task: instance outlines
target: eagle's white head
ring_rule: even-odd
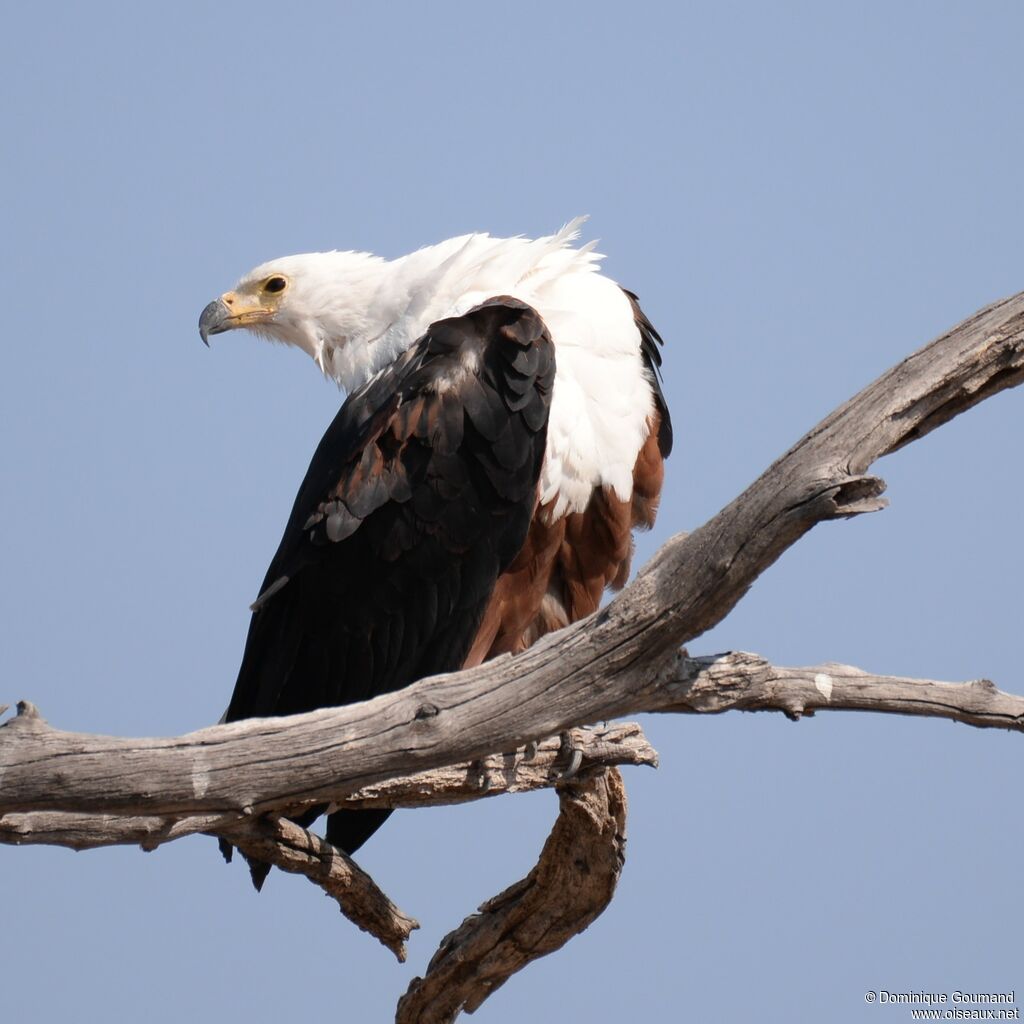
[[[373,360],[372,343],[389,329],[389,311],[380,294],[388,263],[368,253],[335,251],[287,256],[263,263],[242,277],[236,285],[204,308],[198,325],[202,339],[237,328],[246,328],[261,336],[298,347],[311,356],[324,372],[349,389],[368,374]]]
[[[592,244],[572,248],[583,218],[577,218],[552,235],[539,238],[496,238],[480,233],[455,237],[390,261],[361,252],[322,252],[283,257],[258,266],[204,309],[198,325],[202,338],[240,327],[302,349],[316,361],[323,373],[350,391],[397,357],[437,319],[460,314],[493,295],[510,295],[535,306],[545,318],[557,344],[555,322],[561,310],[594,305],[572,290],[572,280],[598,278]],[[625,309],[629,305],[612,282],[604,282],[614,293],[614,302]],[[568,292],[558,292],[559,282],[569,279]]]

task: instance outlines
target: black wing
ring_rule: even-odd
[[[658,439],[659,448],[662,458],[668,458],[672,449],[673,435],[670,415],[662,387],[662,354],[660,350],[664,343],[660,335],[641,308],[636,294],[627,289],[621,288],[632,305],[635,323],[641,335],[641,353],[650,373],[650,378],[654,393],[656,407],[660,415]]]
[[[255,606],[238,678],[225,720],[291,714],[368,699],[434,673],[458,669],[464,661],[496,581],[521,548],[534,510],[554,374],[554,351],[539,314],[519,301],[499,296],[458,317],[436,322],[402,357],[348,398],[317,448]],[[328,838],[352,852],[387,815],[374,812],[342,812],[329,822]]]

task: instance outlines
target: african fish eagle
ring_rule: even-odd
[[[631,294],[600,273],[593,243],[574,248],[582,217],[553,235],[532,240],[475,234],[451,239],[393,260],[349,250],[295,255],[262,263],[202,311],[201,338],[239,328],[303,349],[349,396],[316,450],[256,602],[240,671],[225,720],[296,713],[359,701],[409,685],[418,678],[523,650],[537,638],[596,611],[606,587],[620,588],[628,577],[633,529],[652,526],[672,441],[671,422],[659,381],[661,339]],[[351,854],[385,819],[387,811],[342,811],[328,816],[327,839]],[[298,820],[309,825],[323,807]]]

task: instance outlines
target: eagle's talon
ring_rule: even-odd
[[[482,758],[472,762],[471,769],[479,779],[479,788],[482,793],[486,793],[492,788],[492,784],[486,758]]]
[[[582,764],[583,753],[581,748],[576,745],[569,731],[560,734],[561,745],[560,749],[568,752],[569,760],[568,767],[559,775],[559,781],[568,781],[575,777],[579,771]]]

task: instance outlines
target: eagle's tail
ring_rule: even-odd
[[[383,824],[392,813],[391,809],[371,809],[367,810],[342,810],[331,813],[327,818],[326,841],[350,855],[355,853]],[[272,866],[266,862],[246,856],[253,885],[257,892],[261,891]],[[291,820],[307,830],[319,816],[327,809],[325,805],[320,805]],[[234,847],[226,840],[221,837],[218,841],[221,854],[227,863],[231,863]]]
[[[356,852],[384,823],[392,812],[390,808],[362,810],[338,810],[329,815],[327,820],[326,837],[328,842],[350,855]]]

